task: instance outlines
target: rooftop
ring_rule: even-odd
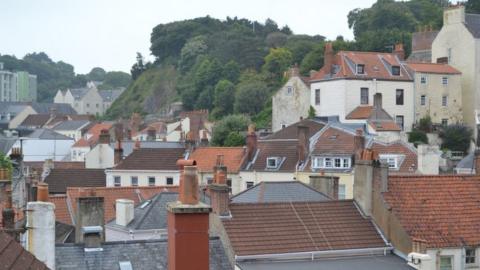
[[[0,260],[2,269],[32,269],[39,270],[48,269],[48,267],[42,262],[35,258],[35,256],[25,250],[22,246],[6,233],[0,231]]]
[[[422,63],[408,62],[407,65],[408,68],[416,72],[424,73],[441,74],[460,74],[462,73],[453,67],[447,64],[427,63]]]
[[[310,119],[304,119],[280,130],[268,136],[267,139],[297,139],[298,137],[297,133],[298,131],[298,126],[305,126],[309,127],[309,137],[313,136],[316,133],[322,129],[325,125],[322,121]]]
[[[298,143],[296,139],[294,140],[259,140],[257,143],[257,152],[254,159],[252,163],[248,163],[245,168],[246,170],[261,171],[279,171],[294,172],[296,168],[298,161],[297,147]],[[273,168],[267,168],[267,158],[277,158],[277,167]]]
[[[65,169],[54,168],[50,172],[46,177],[44,181],[49,185],[49,193],[66,193],[68,187],[105,187],[106,183],[106,177],[104,169]]]
[[[199,147],[191,154],[189,158],[196,160],[199,172],[213,172],[213,169],[216,164],[217,155],[223,155],[223,165],[226,166],[229,173],[238,173],[243,163],[246,150],[242,147]]]
[[[53,130],[60,131],[66,131],[77,130],[86,127],[90,122],[91,121],[85,120],[68,120],[59,123],[53,127]]]
[[[184,154],[185,150],[184,148],[139,148],[141,149],[135,150],[117,165],[114,169],[117,170],[178,170],[176,163],[178,159],[184,158]]]
[[[73,142],[73,138],[60,134],[52,130],[48,129],[42,129],[36,129],[26,137],[34,139],[51,140],[72,140]]]

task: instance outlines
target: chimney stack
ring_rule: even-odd
[[[330,42],[329,42],[325,44],[324,55],[324,66],[323,68],[326,74],[331,74],[332,72],[332,66],[334,61],[334,57],[333,44]]]
[[[110,135],[108,130],[106,129],[102,129],[99,136],[99,144],[109,144],[110,142]]]
[[[357,129],[355,134],[354,137],[354,147],[355,159],[356,159],[360,160],[362,151],[364,150],[365,146],[365,138],[363,132],[363,130],[359,128],[360,129]]]
[[[15,215],[12,204],[12,192],[10,188],[6,188],[5,192],[6,198],[4,207],[2,211],[2,217],[3,227],[6,232],[15,239],[19,239],[14,231],[15,227],[14,225],[15,221]]]
[[[219,216],[230,216],[229,205],[229,192],[230,190],[228,186],[226,181],[227,175],[227,167],[223,163],[223,155],[217,155],[217,159],[216,164],[214,168],[214,182],[208,186],[210,192],[212,209],[213,213]]]
[[[246,144],[247,146],[247,159],[248,161],[252,161],[256,153],[257,149],[257,136],[255,132],[255,125],[252,124],[248,126],[248,131]]]
[[[137,139],[135,142],[133,150],[139,150],[141,148],[141,144],[139,140]]]
[[[53,203],[44,201],[27,202],[26,219],[26,241],[25,248],[38,259],[46,264],[51,269],[55,269],[55,206]],[[47,190],[48,195],[48,187]]]
[[[301,124],[297,126],[297,136],[298,140],[297,149],[298,160],[299,164],[305,162],[309,151],[309,127]]]
[[[200,142],[201,146],[208,146],[209,143],[207,135],[207,131],[206,130],[202,130],[202,137]]]
[[[117,143],[114,150],[114,165],[115,165],[119,164],[123,157],[123,149],[121,144],[121,140],[117,140]]]
[[[398,57],[400,61],[404,61],[405,59],[405,54],[404,47],[402,43],[398,43],[396,44],[395,45],[393,54],[394,53]]]
[[[127,226],[134,218],[134,201],[126,199],[118,199],[117,198],[115,207],[116,211],[116,224],[122,226]]]
[[[179,201],[167,203],[168,217],[168,270],[188,270],[192,269],[205,270],[209,270],[209,214],[211,211],[211,207],[200,202],[198,198],[198,187],[197,166],[185,166],[186,163],[196,163],[195,161],[179,160],[177,164],[184,167],[183,177],[180,180],[180,188]]]
[[[338,187],[339,177],[337,176],[315,175],[311,175],[309,178],[309,185],[315,189],[316,190],[323,193],[331,198],[336,200],[340,198],[338,198],[339,185]]]
[[[418,156],[418,171],[422,174],[437,175],[439,174],[440,158],[441,153],[438,145],[419,144],[417,148]]]
[[[86,197],[79,197],[77,200],[77,207],[75,223],[75,243],[84,243],[85,234],[91,231],[85,231],[84,227],[99,226],[103,229],[99,236],[100,240],[99,241],[103,242],[105,238],[104,225],[104,197],[84,196]]]

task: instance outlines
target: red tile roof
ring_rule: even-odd
[[[0,231],[0,255],[1,269],[13,269],[22,270],[20,269],[38,270],[49,269],[45,264],[37,259],[29,252],[25,250],[22,246],[6,233]]]
[[[354,136],[352,133],[333,127],[328,127],[320,136],[315,144],[312,154],[317,155],[339,154],[350,155],[354,155]]]
[[[396,122],[392,120],[390,121],[368,121],[368,123],[374,130],[379,131],[401,131],[401,128],[395,123]]]
[[[224,226],[231,244],[236,255],[252,255],[286,253],[366,248],[385,247],[386,245],[370,220],[363,217],[360,213],[352,200],[344,200],[340,201],[310,202],[275,203],[260,203],[230,204],[232,218],[222,220]]]
[[[213,169],[216,164],[217,155],[223,155],[223,164],[226,166],[229,173],[238,173],[243,163],[246,151],[243,147],[201,147],[196,149],[190,156],[189,159],[193,159],[196,160],[199,172],[213,172]]]
[[[403,67],[404,66],[394,54],[390,53],[364,52],[353,51],[339,51],[334,57],[332,70],[336,70],[332,74],[327,71],[327,67],[323,67],[315,74],[311,77],[311,82],[322,80],[339,79],[369,79],[388,80],[411,81],[412,79]],[[400,76],[396,76],[392,75],[390,69],[386,69],[388,65],[400,66]],[[364,74],[356,74],[356,64],[364,64]]]
[[[352,120],[353,119],[367,119],[370,115],[372,111],[373,107],[374,106],[358,106],[346,116],[346,119]]]
[[[388,192],[383,195],[387,203],[391,206],[394,213],[410,237],[426,241],[427,247],[438,248],[470,246],[474,247],[480,245],[480,177],[476,176],[444,175],[434,176],[389,176]]]
[[[407,67],[416,72],[426,73],[443,74],[461,74],[461,72],[451,66],[447,64],[427,63],[407,63]]]
[[[267,137],[269,139],[297,139],[298,137],[297,133],[298,131],[298,126],[305,126],[309,127],[309,137],[313,136],[315,134],[319,131],[324,127],[324,124],[320,122],[314,120],[308,119],[304,119],[280,130],[272,134]]]
[[[72,225],[72,217],[67,205],[67,196],[65,195],[50,195],[48,200],[54,204],[55,204],[55,215],[56,221],[58,221],[62,223]]]
[[[90,147],[91,144],[86,140],[84,138],[80,138],[82,139],[79,139],[76,143],[71,146],[73,147]]]
[[[404,156],[403,160],[398,171],[392,171],[390,172],[403,173],[415,173],[418,167],[417,160],[418,162],[418,158],[416,150],[412,147],[401,141],[398,141],[390,143],[372,142],[371,149],[381,154],[395,154]]]
[[[96,144],[99,138],[100,134],[102,130],[110,130],[113,126],[113,124],[111,123],[98,123],[94,125],[88,130],[86,134],[90,135],[88,142],[92,145]]]
[[[298,161],[299,160],[297,150],[298,140],[259,140],[257,144],[258,154],[256,155],[255,162],[247,169],[253,171],[266,171],[295,172]],[[276,157],[281,159],[280,163],[280,167],[275,169],[267,169],[267,157]]]

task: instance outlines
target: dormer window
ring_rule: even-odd
[[[399,168],[399,157],[396,155],[380,155],[379,157],[381,161],[387,163],[389,168],[389,169],[398,170]]]
[[[347,169],[351,168],[351,158],[349,157],[316,157],[312,158],[312,168],[317,169],[321,168],[340,169]]]
[[[363,64],[357,64],[356,67],[357,74],[365,74],[365,65]]]
[[[279,164],[279,158],[277,157],[268,157],[267,160],[267,168],[270,169],[274,169],[278,168]]]
[[[392,66],[392,75],[396,76],[400,76],[400,67],[398,66]]]

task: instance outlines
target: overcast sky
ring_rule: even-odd
[[[288,25],[295,34],[319,34],[333,40],[338,34],[352,40],[353,35],[347,24],[347,14],[351,9],[370,7],[376,0],[338,0],[334,1],[316,0],[244,0],[237,1],[222,0],[2,0],[0,6],[0,38],[0,54],[13,54],[20,58],[30,52],[45,52],[55,61],[61,60],[74,65],[76,73],[87,73],[94,67],[99,66],[109,71],[118,70],[129,72],[137,51],[146,56],[150,55],[150,36],[152,28],[158,24],[209,15],[215,18],[224,19],[228,16],[243,18],[264,22],[268,18],[274,19],[279,26]]]

